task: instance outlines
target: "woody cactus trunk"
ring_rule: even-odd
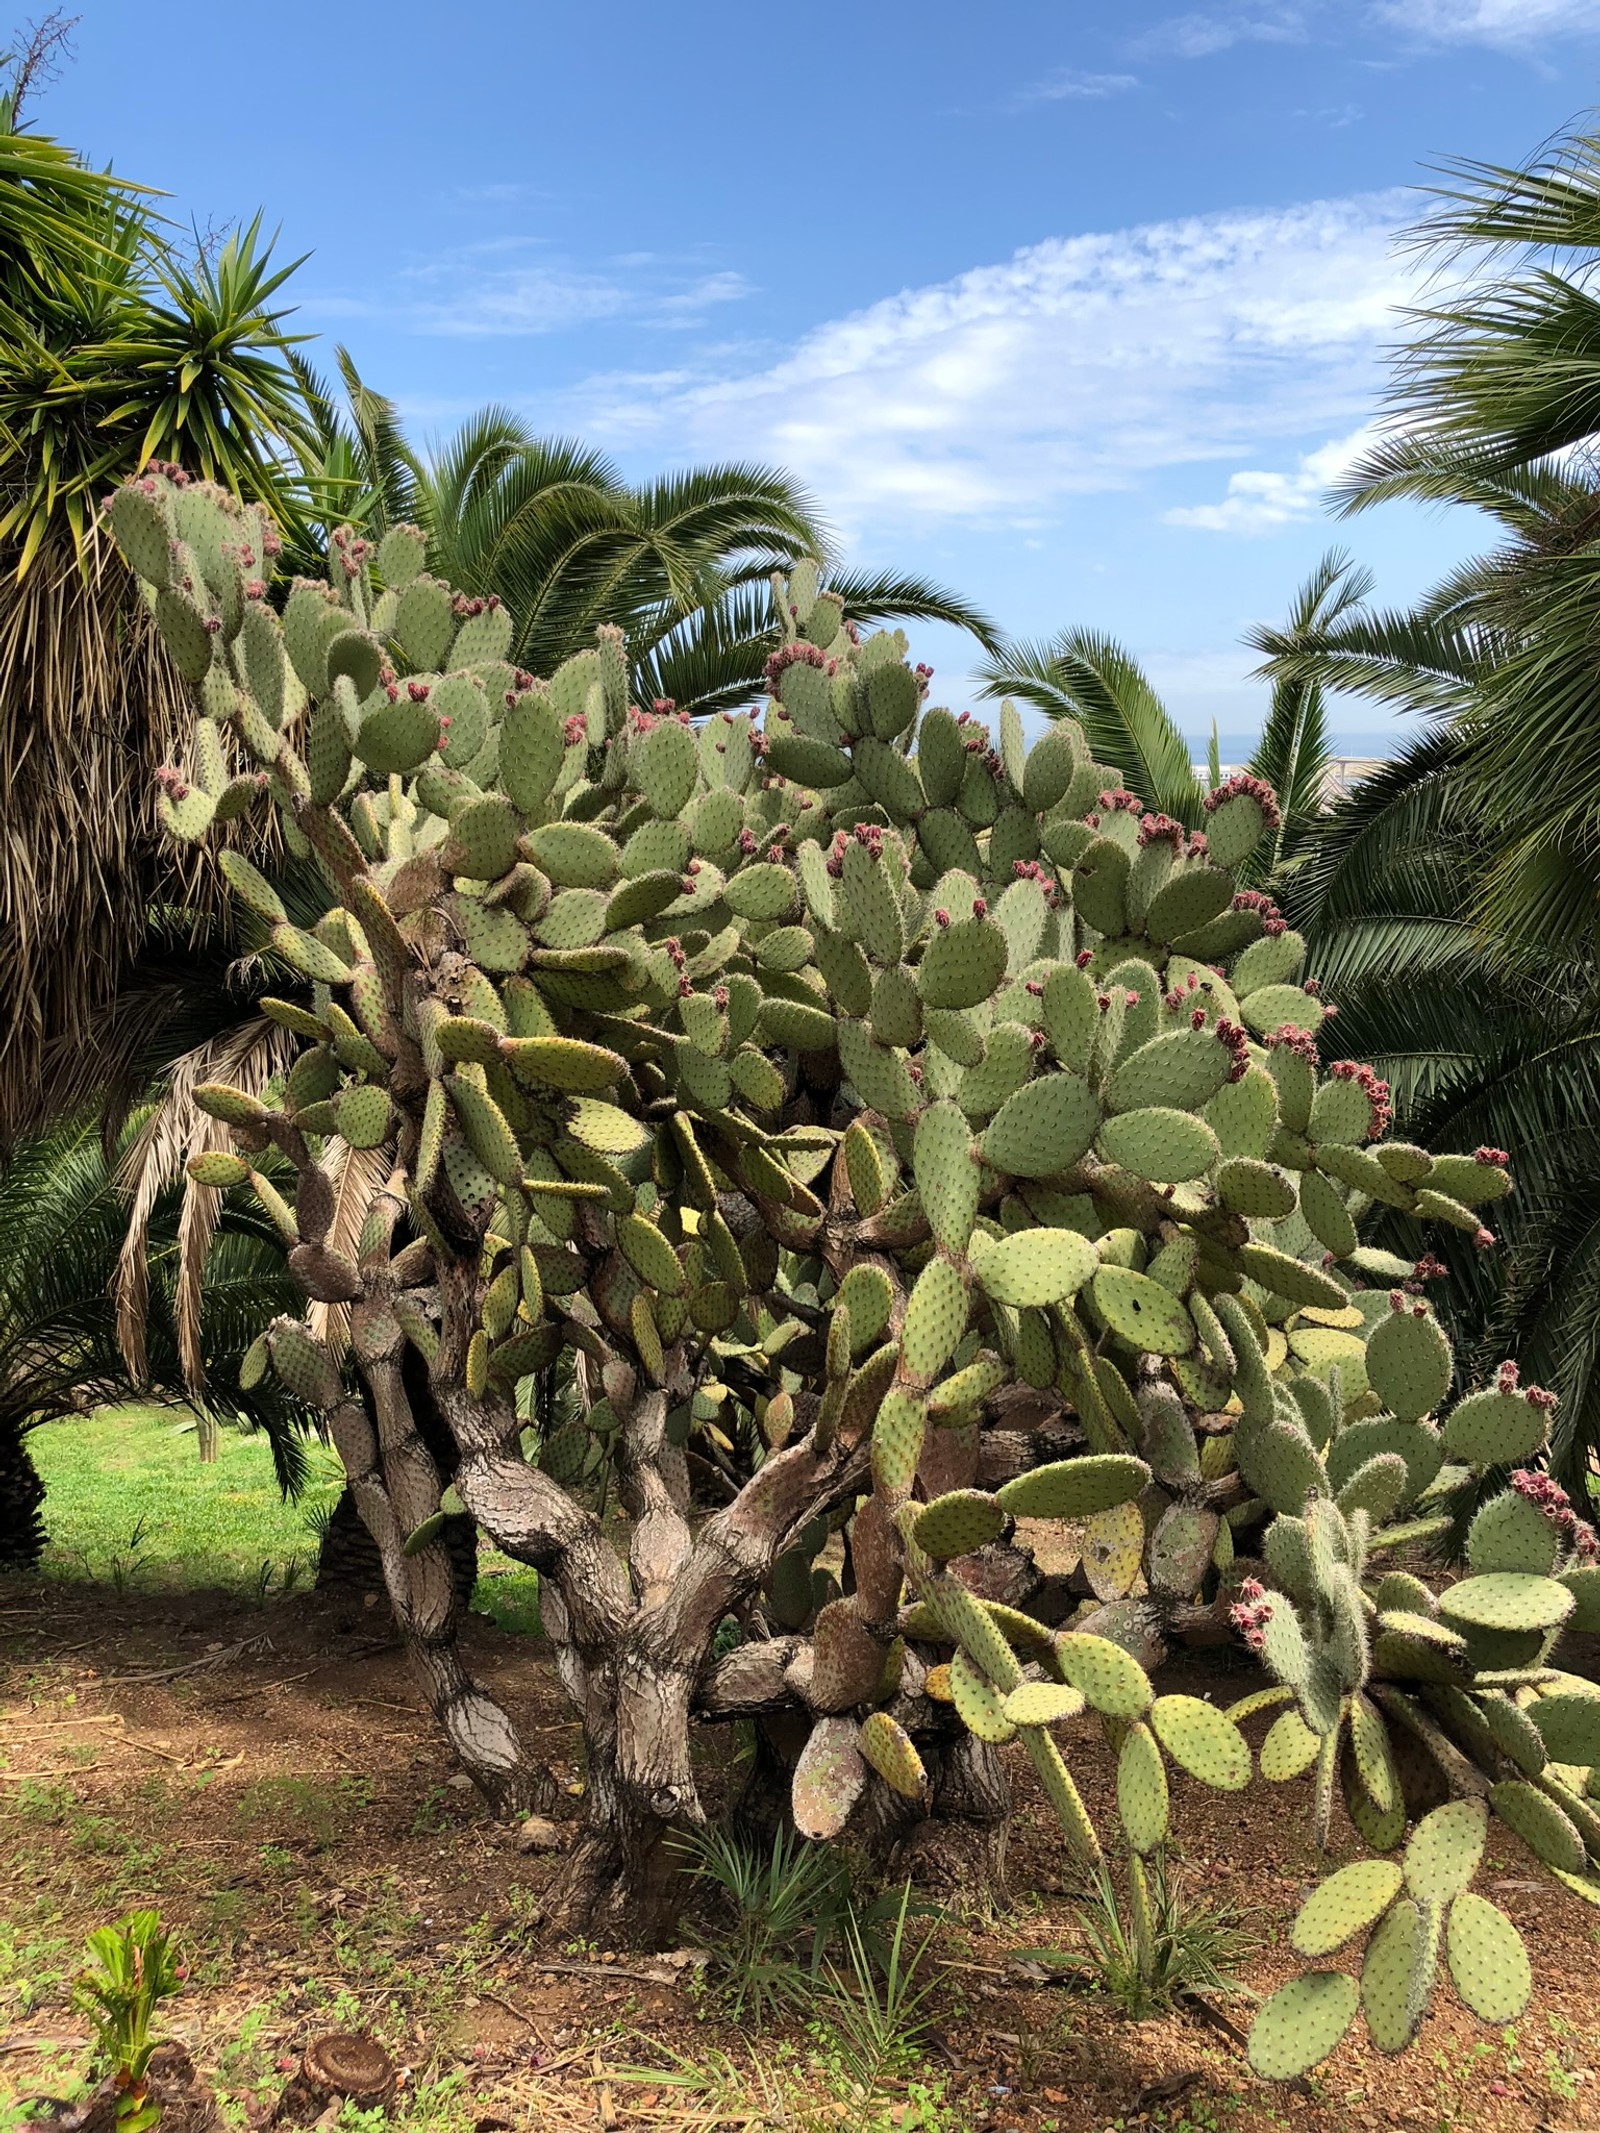
[[[637,709],[617,632],[541,681],[509,666],[510,617],[427,576],[420,534],[334,535],[328,584],[295,583],[278,615],[265,599],[270,528],[219,493],[158,469],[109,500],[111,522],[200,705],[189,767],[163,774],[160,813],[180,838],[269,800],[339,900],[308,935],[237,855],[220,864],[269,928],[287,985],[265,1009],[304,1040],[293,1070],[262,1101],[216,1086],[200,1099],[235,1128],[239,1152],[197,1159],[206,1183],[259,1195],[310,1298],[350,1306],[346,1369],[299,1322],[279,1321],[249,1360],[325,1410],[420,1673],[467,1769],[502,1807],[536,1782],[511,1726],[456,1659],[445,1521],[463,1505],[503,1549],[541,1572],[543,1619],[587,1746],[586,1818],[567,1889],[572,1916],[649,1931],[671,1908],[671,1832],[705,1817],[691,1749],[698,1723],[756,1718],[801,1833],[912,1832],[935,1810],[969,1821],[992,1863],[1007,1806],[997,1747],[1018,1737],[1081,1860],[1101,1856],[1055,1730],[1091,1710],[1117,1745],[1134,1892],[1167,1831],[1168,1766],[1231,1790],[1253,1771],[1239,1723],[1191,1697],[1153,1695],[1146,1673],[1174,1636],[1249,1634],[1300,1702],[1325,1803],[1358,1707],[1369,1750],[1372,1669],[1438,1644],[1459,1678],[1469,1640],[1363,1583],[1382,1549],[1438,1530],[1451,1477],[1427,1413],[1449,1386],[1418,1266],[1362,1247],[1356,1223],[1374,1200],[1491,1240],[1478,1211],[1511,1187],[1496,1151],[1443,1159],[1387,1143],[1383,1085],[1349,1062],[1319,1071],[1315,1033],[1331,1010],[1297,980],[1304,944],[1233,873],[1275,817],[1269,790],[1238,778],[1213,793],[1206,837],[1140,810],[1063,720],[1030,749],[1009,705],[997,735],[935,707],[898,631],[862,637],[807,563],[774,588],[783,633],[764,709],[692,727],[666,704]],[[329,1138],[391,1153],[353,1259],[329,1248]],[[1549,1627],[1595,1599],[1578,1564],[1540,1600],[1489,1597],[1481,1638]],[[448,1491],[419,1433],[405,1381],[420,1365],[459,1459]],[[1288,1570],[1271,1632],[1245,1551],[1275,1513]],[[570,1362],[582,1410],[557,1428],[529,1428],[530,1386]],[[1466,1676],[1466,1700],[1512,1693]]]

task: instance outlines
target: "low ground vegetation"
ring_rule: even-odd
[[[218,1467],[236,1477],[235,1523],[216,1554],[197,1548],[180,1579],[115,1587],[63,1555],[47,1584],[10,1578],[0,1593],[0,1917],[0,2108],[85,2082],[89,2027],[72,2003],[87,1933],[130,1908],[153,1905],[172,1928],[184,1980],[156,2027],[183,2040],[235,2128],[273,2104],[309,2038],[331,2029],[371,2030],[406,2072],[396,2110],[401,2125],[458,2133],[495,2119],[520,2128],[923,2128],[932,2133],[1100,2133],[1141,2124],[1174,2133],[1476,2128],[1499,2133],[1584,2124],[1600,2049],[1589,1984],[1597,1963],[1592,1911],[1549,1887],[1515,1838],[1495,1833],[1484,1882],[1538,1949],[1534,2002],[1516,2025],[1486,2033],[1449,2002],[1429,2016],[1415,2051],[1394,2063],[1354,2035],[1300,2091],[1268,2088],[1194,1997],[1130,2013],[1094,1943],[1109,1921],[1069,1870],[1049,1814],[1025,1792],[1009,1850],[1009,1907],[987,1920],[911,1908],[901,1940],[919,2003],[873,2030],[863,1974],[880,1997],[901,1894],[865,1882],[855,1894],[862,1938],[880,1946],[859,1970],[842,1927],[813,1962],[816,1925],[841,1913],[836,1859],[792,1908],[769,1851],[735,1852],[701,1887],[678,1946],[654,1958],[579,1941],[545,1922],[561,1854],[527,1850],[458,1783],[379,1608],[331,1608],[305,1587],[260,1605],[241,1569],[286,1539],[268,1463],[225,1436]],[[1191,1984],[1215,2017],[1247,2029],[1253,2002],[1297,1966],[1284,1941],[1297,1901],[1318,1875],[1297,1786],[1185,1796],[1174,1851]],[[563,1792],[553,1820],[567,1833],[579,1811],[583,1756],[540,1638],[500,1628],[481,1611],[503,1579],[482,1579],[468,1630],[469,1658],[551,1762]],[[1191,1654],[1159,1683],[1226,1701],[1250,1678],[1236,1658]],[[1116,1766],[1081,1720],[1069,1747],[1092,1812],[1110,1812]],[[696,1744],[703,1781],[714,1798],[740,1776],[720,1733]],[[157,1473],[171,1416],[121,1426]],[[112,1533],[127,1470],[86,1507]],[[386,1746],[382,1773],[366,1774],[364,1741],[375,1724]],[[758,2021],[753,1980],[779,1983]],[[841,1993],[864,2023],[864,2039],[843,2022]],[[1346,1826],[1338,1856],[1360,1849]]]

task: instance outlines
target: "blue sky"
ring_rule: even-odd
[[[215,8],[171,0],[84,0],[75,60],[33,115],[91,156],[172,194],[171,211],[214,225],[264,206],[287,254],[310,253],[295,280],[300,328],[349,347],[369,381],[397,398],[420,435],[439,434],[489,398],[609,448],[631,474],[713,456],[776,459],[804,477],[854,560],[939,576],[1026,637],[1081,623],[1116,634],[1143,658],[1188,731],[1244,739],[1260,715],[1240,632],[1278,614],[1326,545],[1352,548],[1395,602],[1414,594],[1476,539],[1473,524],[1395,506],[1336,527],[1320,499],[1378,410],[1397,305],[1416,295],[1416,266],[1393,244],[1440,157],[1515,161],[1600,100],[1600,0],[1220,0],[1178,12],[1148,0],[872,0],[784,9],[702,0],[443,6],[400,0]],[[942,697],[961,703],[967,652],[954,634],[918,632]],[[1339,717],[1340,744],[1357,753],[1393,746],[1394,723],[1353,704]]]

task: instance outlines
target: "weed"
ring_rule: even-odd
[[[1072,1969],[1136,2021],[1165,2010],[1188,1994],[1239,1992],[1231,1974],[1246,1954],[1248,1942],[1239,1929],[1237,1911],[1189,1895],[1180,1869],[1157,1854],[1145,1867],[1145,1916],[1141,1922],[1133,1906],[1124,1906],[1108,1869],[1102,1862],[1089,1880],[1085,1896],[1074,1906],[1083,1945],[1079,1950],[1029,1951],[1033,1959]]]
[[[860,2099],[874,2098],[886,2080],[904,2074],[915,2060],[920,2039],[929,2019],[927,2004],[934,1980],[921,1974],[931,1943],[931,1931],[913,1946],[907,1931],[914,1915],[909,1881],[901,1890],[888,1935],[876,1952],[853,1909],[844,1914],[843,1938],[849,1976],[830,1963],[827,1967],[830,2018],[835,2027],[836,2049],[853,2093]]]

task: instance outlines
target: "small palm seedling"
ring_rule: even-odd
[[[134,1910],[116,1924],[95,1930],[87,1942],[89,1964],[77,1982],[77,2003],[93,2026],[96,2061],[115,2084],[117,2133],[142,2133],[155,2124],[160,2109],[149,2097],[145,2078],[155,2046],[151,2027],[159,2001],[178,1992],[180,1980],[171,1949],[171,1938],[154,1910]]]
[[[678,1842],[694,1873],[723,1896],[717,1933],[709,1943],[715,1975],[734,2019],[760,2028],[781,2010],[805,2004],[816,1990],[827,1945],[838,1929],[849,1902],[849,1871],[840,1855],[796,1839],[780,1828],[767,1852],[740,1843],[720,1830],[704,1829],[686,1833]]]
[[[875,1932],[851,1907],[845,1913],[842,1928],[848,1976],[831,1962],[827,1971],[835,2048],[844,2072],[859,2101],[872,2098],[885,2080],[902,2073],[915,2054],[930,2017],[927,2003],[935,1982],[924,1970],[932,1939],[932,1928],[914,1943],[909,1929],[922,1908],[913,1902],[909,1881],[898,1892],[886,1933]]]

